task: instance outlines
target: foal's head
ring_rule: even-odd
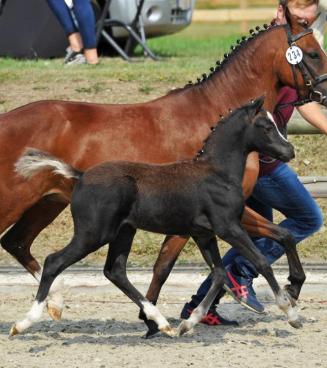
[[[295,157],[294,148],[280,132],[271,114],[262,108],[264,102],[264,98],[258,98],[250,105],[246,105],[248,116],[245,135],[247,148],[248,147],[249,151],[256,151],[287,162],[288,161]]]

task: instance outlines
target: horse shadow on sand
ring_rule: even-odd
[[[195,327],[193,331],[179,338],[171,338],[159,333],[154,338],[148,339],[141,338],[145,335],[146,328],[142,321],[124,321],[113,319],[93,319],[73,320],[63,319],[59,322],[47,321],[43,321],[36,323],[24,334],[13,337],[12,340],[17,340],[36,343],[29,351],[36,353],[43,351],[54,344],[60,344],[64,346],[69,346],[77,344],[89,344],[115,346],[136,346],[145,345],[149,346],[166,345],[181,343],[185,344],[190,343],[192,344],[197,343],[207,346],[225,343],[232,338],[236,340],[241,340],[249,334],[256,339],[251,339],[251,345],[264,346],[264,342],[260,341],[263,336],[269,335],[284,339],[294,335],[295,331],[287,323],[286,319],[282,314],[278,315],[269,312],[261,315],[257,315],[244,309],[237,305],[223,307],[222,310],[229,308],[232,312],[239,323],[239,327],[231,326],[222,326],[210,327],[200,324]],[[8,336],[12,322],[4,322],[0,321],[0,335]],[[181,320],[174,318],[170,318],[169,321],[172,326],[176,328]],[[274,328],[274,323],[278,321],[285,321],[285,327]],[[303,324],[311,323],[303,317],[301,320]],[[261,326],[263,321],[264,327]],[[257,326],[260,321],[260,326]]]

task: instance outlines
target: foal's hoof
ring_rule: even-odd
[[[10,330],[9,337],[12,337],[19,334],[20,333],[16,327],[16,324],[14,324],[11,328]]]
[[[48,302],[47,305],[47,309],[49,316],[53,319],[51,320],[57,321],[61,320],[62,314],[62,309],[55,305],[50,302]]]
[[[62,310],[49,306],[47,306],[47,310],[49,315],[52,319],[52,320],[57,321],[61,320],[62,312]]]
[[[180,324],[177,329],[177,334],[179,337],[183,335],[189,331],[190,331],[192,327],[191,327],[189,322],[187,320],[183,320]]]
[[[143,337],[145,339],[150,339],[155,337],[160,331],[159,329],[149,329]]]
[[[160,331],[170,337],[175,337],[177,336],[177,332],[170,326],[169,325],[162,328],[160,328]]]
[[[290,320],[288,321],[290,325],[294,328],[298,329],[303,327],[302,322],[301,324],[300,320],[294,320],[292,321]]]

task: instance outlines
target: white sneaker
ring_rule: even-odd
[[[71,50],[67,51],[66,58],[65,56],[64,63],[66,65],[73,65],[86,64],[86,60],[82,52],[76,52],[70,49]]]

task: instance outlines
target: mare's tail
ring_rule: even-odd
[[[44,170],[51,170],[55,174],[60,175],[66,178],[79,179],[83,173],[70,165],[59,159],[47,153],[37,149],[33,148],[27,148],[23,154],[15,164],[15,170],[21,175],[27,179],[31,178],[36,174]]]

